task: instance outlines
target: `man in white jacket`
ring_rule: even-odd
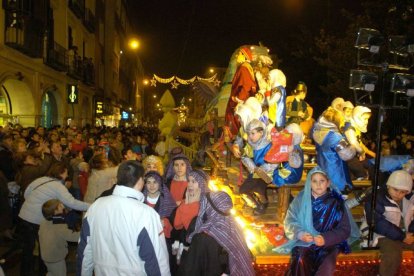
[[[159,215],[150,207],[143,203],[144,196],[141,192],[144,184],[144,168],[135,161],[126,161],[119,166],[117,177],[117,184],[112,195],[97,199],[88,210],[83,221],[77,257],[77,275],[92,275],[93,271],[97,275],[170,275],[168,253],[162,226]]]

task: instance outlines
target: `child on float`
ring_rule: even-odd
[[[154,171],[150,171],[145,174],[145,185],[143,190],[144,198],[144,203],[154,208],[160,216],[162,224],[164,228],[164,233],[166,238],[170,238],[172,227],[169,218],[177,206],[168,189],[163,183],[162,176],[158,172]]]
[[[68,247],[67,242],[78,242],[80,236],[80,232],[75,232],[69,229],[65,221],[64,214],[64,206],[58,199],[52,199],[45,202],[42,206],[42,213],[45,219],[40,225],[39,232],[39,241],[42,260],[44,261],[48,271],[48,275],[59,276],[66,276],[66,264],[65,259],[68,253]]]
[[[407,171],[401,170],[397,170],[391,174],[386,184],[388,190],[383,192],[379,191],[376,201],[374,213],[374,222],[375,220],[373,246],[379,246],[381,259],[379,272],[381,276],[396,275],[400,267],[402,259],[402,250],[414,250],[414,224],[413,220],[414,210],[414,204],[405,197],[412,191],[412,177]],[[369,222],[372,219],[371,200],[367,200],[365,204],[365,209],[366,217]]]
[[[177,206],[181,204],[181,203],[185,198],[185,192],[187,188],[188,182],[188,175],[192,168],[189,159],[184,154],[180,153],[173,156],[167,165],[165,178],[166,180],[166,185],[170,192],[173,198],[176,202]]]
[[[171,218],[172,219],[174,228],[180,234],[174,233],[174,238],[178,241],[173,243],[173,254],[176,253],[177,255],[178,264],[184,247],[188,246],[187,239],[188,235],[194,231],[195,223],[199,210],[200,205],[200,201],[203,197],[208,188],[208,184],[209,178],[203,171],[199,170],[194,170],[189,173],[189,179],[188,186],[185,192],[185,200],[183,200],[172,215]]]
[[[200,275],[236,275],[251,276],[256,274],[252,265],[252,258],[249,250],[246,244],[242,230],[230,212],[233,205],[231,198],[227,193],[221,191],[208,193],[200,200],[200,210],[198,215],[194,232],[189,236],[190,246],[187,255],[182,260],[179,270],[179,275],[185,276]]]
[[[251,157],[244,155],[241,158],[243,164],[250,174],[248,178],[244,180],[244,181],[240,187],[239,192],[244,200],[252,207],[254,208],[253,215],[259,215],[264,213],[268,203],[266,192],[267,184],[272,182],[272,177],[273,171],[277,168],[279,164],[272,164],[264,161],[264,155],[268,152],[272,145],[267,133],[266,125],[261,121],[257,119],[252,119],[248,125],[247,123],[246,132],[248,136],[247,141],[253,151]]]
[[[327,176],[327,173],[317,166],[308,173],[307,179],[304,188],[292,202],[289,207],[284,223],[285,234],[291,240],[287,243],[273,250],[279,253],[287,253],[291,252],[291,261],[289,269],[290,275],[333,275],[335,268],[337,255],[341,252],[346,253],[350,253],[349,241],[350,243],[359,238],[359,230],[345,204],[340,192]]]
[[[303,139],[303,134],[300,128],[297,124],[292,124],[286,127],[286,131],[293,134],[293,146],[290,150],[289,156],[289,160],[285,162],[272,164],[265,161],[264,157],[272,147],[272,143],[267,134],[267,130],[265,124],[259,120],[253,119],[247,126],[246,132],[248,133],[248,137],[247,141],[253,150],[253,157],[243,156],[242,162],[252,176],[245,180],[241,186],[239,191],[243,196],[246,201],[255,207],[254,214],[258,215],[264,213],[267,206],[267,202],[266,189],[268,184],[272,182],[278,186],[296,183],[301,179],[303,168],[303,153],[299,145]],[[255,196],[255,192],[259,196],[258,200]],[[256,174],[259,178],[255,178],[253,174]]]

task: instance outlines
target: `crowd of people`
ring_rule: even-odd
[[[43,275],[47,272],[51,275],[63,275],[67,273],[65,259],[68,252],[67,242],[77,242],[77,275],[84,275],[139,275],[143,274],[152,275],[221,275],[225,273],[233,275],[254,275],[252,256],[246,244],[240,227],[230,214],[233,204],[229,195],[223,192],[211,192],[208,187],[209,177],[204,171],[192,168],[190,161],[179,147],[166,152],[163,136],[158,137],[158,131],[150,128],[109,128],[87,127],[80,129],[55,127],[46,130],[42,127],[26,128],[17,125],[1,128],[0,170],[1,174],[1,235],[15,240],[12,247],[3,257],[7,258],[21,249],[20,275]]]

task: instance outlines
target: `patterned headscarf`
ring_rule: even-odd
[[[202,195],[207,192],[208,192],[209,189],[208,188],[209,177],[204,171],[200,170],[192,170],[188,175],[189,176],[195,177],[194,178],[199,185],[200,190]]]
[[[158,201],[155,207],[155,209],[161,218],[168,217],[170,216],[173,211],[177,206],[175,201],[172,197],[169,190],[168,189],[163,183],[163,181],[162,177],[159,173],[154,171],[151,171],[145,174],[145,183],[149,178],[153,178],[160,186],[160,196]],[[145,202],[146,200],[148,195],[148,191],[144,185],[143,193],[145,197]]]
[[[186,164],[186,169],[187,179],[188,181],[188,175],[189,173],[192,169],[190,162],[187,156],[181,153],[179,154],[173,156],[173,157],[168,163],[166,167],[166,173],[165,178],[167,181],[172,180],[175,174],[174,169],[174,161],[179,160],[184,160]]]
[[[230,210],[233,206],[231,198],[228,194],[222,191],[208,193],[201,199],[199,212],[194,232],[190,235],[189,239],[190,243],[195,234],[200,233],[205,233],[213,238],[225,249],[229,256],[229,261],[230,275],[243,276],[255,275],[255,273],[251,263],[252,261],[251,255],[246,243],[240,227],[231,214],[230,216]]]

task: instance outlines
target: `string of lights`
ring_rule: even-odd
[[[152,86],[156,87],[157,83],[167,84],[171,83],[172,90],[173,89],[177,89],[180,84],[183,85],[189,85],[195,82],[196,81],[204,81],[212,83],[214,83],[215,86],[219,86],[221,81],[217,80],[217,73],[212,76],[208,78],[203,78],[199,76],[195,76],[189,79],[184,79],[177,76],[172,76],[168,78],[164,78],[160,77],[155,74],[154,73],[153,77],[150,82],[151,82],[151,86]]]

